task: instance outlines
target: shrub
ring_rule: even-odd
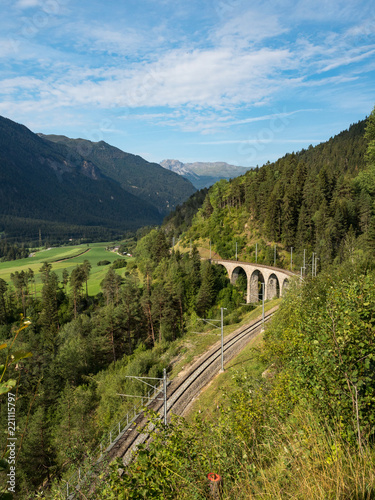
[[[114,261],[111,266],[114,269],[118,269],[123,268],[127,266],[127,261],[124,259],[118,259]]]

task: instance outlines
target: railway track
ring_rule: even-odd
[[[184,374],[175,378],[169,385],[167,391],[167,415],[171,414],[182,415],[187,411],[192,402],[203,388],[218,374],[221,367],[221,342],[217,341],[204,355],[200,356]],[[148,423],[148,418],[142,411],[109,446],[96,463],[94,470],[74,487],[74,493],[68,490],[67,499],[72,500],[76,498],[77,493],[89,480],[93,489],[96,481],[92,481],[93,475],[98,476],[103,467],[116,458],[121,458],[125,466],[131,461],[134,452],[138,446],[152,437],[153,425]],[[263,323],[261,318],[253,321],[249,324],[234,331],[224,339],[224,363],[226,363],[240,352],[250,340],[257,336],[262,331]],[[147,405],[148,409],[163,413],[163,403],[157,397]],[[265,314],[265,322],[270,320],[278,307],[278,305]]]
[[[193,400],[207,383],[219,372],[221,364],[221,349],[220,342],[217,342],[210,350],[198,359],[184,376],[178,377],[171,382],[167,391],[167,415],[173,414],[183,415],[189,407]],[[134,448],[146,441],[152,432],[153,428],[147,425],[147,418],[142,412],[134,421],[132,426],[116,439],[107,450],[107,459],[110,461],[117,457],[122,457],[125,466],[130,462]],[[244,346],[262,330],[262,319],[257,319],[248,325],[237,330],[224,339],[224,362],[226,363],[241,351]],[[159,401],[154,401],[147,406],[158,413],[163,411],[163,403]],[[265,315],[265,322],[269,321],[277,308],[277,306]],[[139,429],[146,429],[141,433]]]

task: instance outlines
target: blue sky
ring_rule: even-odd
[[[371,2],[308,0],[243,1],[239,0],[194,1],[157,0],[2,0],[0,10],[0,115],[24,124],[35,132],[62,134],[96,141],[103,140],[124,150],[157,162],[169,157],[185,161],[223,161],[244,166],[261,165],[286,154],[324,141],[370,113],[375,103],[375,16]]]

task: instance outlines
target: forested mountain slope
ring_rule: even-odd
[[[374,189],[368,179],[369,174],[364,172],[366,144],[364,134],[366,121],[361,121],[326,142],[297,153],[288,154],[274,163],[269,163],[229,182],[223,180],[215,184],[209,191],[190,228],[185,234],[186,239],[200,240],[206,243],[209,239],[218,253],[225,258],[234,258],[236,241],[241,259],[255,259],[255,243],[258,243],[258,261],[274,262],[273,245],[277,244],[279,262],[286,259],[286,251],[292,247],[297,251],[304,248],[317,252],[323,261],[330,262],[343,250],[345,239],[349,233],[355,237],[367,231],[370,238],[375,227],[373,200]],[[180,233],[182,228],[176,220],[173,230],[175,234]]]
[[[128,192],[124,191],[118,183],[106,177],[96,165],[62,144],[56,144],[46,140],[33,133],[29,129],[10,120],[0,117],[0,231],[5,231],[7,236],[15,235],[21,238],[37,237],[39,228],[43,228],[44,234],[64,235],[69,236],[78,231],[82,235],[99,236],[136,228],[146,224],[158,224],[161,220],[161,216],[154,206]]]
[[[63,144],[89,161],[98,166],[103,174],[119,183],[123,189],[157,208],[160,214],[165,215],[184,201],[195,191],[194,186],[187,180],[175,173],[167,170],[155,163],[148,162],[139,156],[127,153],[102,141],[97,142],[81,139],[71,139],[64,136],[39,134],[41,137],[58,144]]]

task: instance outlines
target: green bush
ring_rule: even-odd
[[[127,266],[127,261],[124,259],[117,259],[112,263],[111,267],[114,269],[118,269],[123,268]]]

